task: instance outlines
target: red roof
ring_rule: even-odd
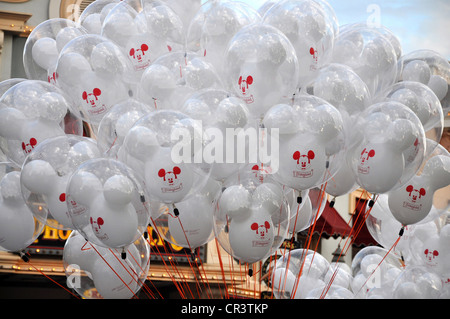
[[[321,215],[317,221],[314,227],[314,233],[322,234],[323,237],[327,238],[331,237],[336,238],[340,236],[343,237],[348,237],[351,231],[351,228],[348,224],[334,208],[330,206],[328,201]]]
[[[359,214],[365,211],[365,202],[363,207],[357,207],[359,208],[353,216],[352,221],[353,227],[349,225],[350,221],[345,221],[343,217],[332,206],[331,208],[328,201],[321,215],[314,226],[314,233],[320,235],[325,238],[334,237],[332,238],[344,237],[342,238],[352,236],[352,243],[357,246],[368,246],[379,245],[371,235],[365,223],[364,216]]]

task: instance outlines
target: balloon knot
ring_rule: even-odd
[[[329,205],[332,209],[333,208],[335,203],[335,199],[334,198],[330,201]]]
[[[24,262],[29,262],[29,257],[25,254],[22,252],[19,253],[19,254],[21,258]]]

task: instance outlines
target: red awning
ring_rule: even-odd
[[[349,237],[351,230],[351,228],[348,224],[334,208],[330,206],[329,202],[327,201],[326,205],[321,215],[317,221],[314,227],[314,233],[321,234],[325,238],[334,237],[332,238],[343,237]]]
[[[322,238],[330,238],[347,237],[351,236],[352,244],[358,247],[370,246],[374,246],[378,245],[377,241],[371,235],[366,225],[365,220],[363,217],[366,206],[366,201],[361,200],[356,205],[356,211],[350,220],[353,227],[349,225],[350,222],[344,220],[344,218],[332,206],[331,208],[327,200],[324,210],[314,226],[314,234],[321,235]]]

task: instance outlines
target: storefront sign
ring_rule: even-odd
[[[159,233],[150,226],[148,226],[146,235],[151,251],[150,255],[152,261],[163,261],[171,260],[184,263],[195,260],[195,258],[200,258],[202,262],[206,262],[206,250],[204,246],[198,248],[193,251],[189,248],[182,247],[167,241],[163,237],[167,234],[167,230],[160,228],[159,230],[162,234]],[[54,228],[46,225],[42,233],[24,252],[31,255],[50,256],[62,257],[64,246],[72,231]]]

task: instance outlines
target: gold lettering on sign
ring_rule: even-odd
[[[163,240],[162,236],[166,236],[170,228],[166,227],[159,227],[158,230],[154,230],[152,226],[148,226],[147,231],[148,229],[149,238],[148,240],[151,246],[154,246],[163,247],[165,244]],[[172,248],[175,251],[180,251],[184,248],[183,247],[175,245],[175,244],[168,242],[168,243]],[[163,232],[160,236],[159,232]]]

